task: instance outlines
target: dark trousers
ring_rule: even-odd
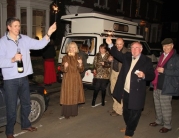
[[[125,134],[127,136],[133,136],[139,121],[141,114],[142,110],[136,110],[130,109],[128,108],[129,98],[129,92],[128,94],[125,90],[124,92],[123,99],[123,117],[126,125],[126,129]]]
[[[16,116],[17,104],[18,98],[20,99],[21,109],[21,128],[27,128],[31,126],[31,124],[28,118],[29,115],[31,110],[30,98],[29,83],[28,78],[26,77],[21,77],[23,78],[19,78],[8,80],[4,80],[4,86],[5,94],[7,119],[6,131],[6,135],[13,135],[14,133],[14,126],[16,122]]]
[[[92,106],[96,105],[95,104],[96,99],[98,95],[98,93],[101,89],[102,100],[101,98],[102,104],[103,107],[105,104],[105,100],[106,90],[107,84],[108,86],[109,79],[95,79],[94,88],[93,98],[92,102]]]
[[[94,85],[94,90],[97,91],[102,90],[100,91],[105,91],[107,87],[109,80],[110,79],[96,79],[96,81]]]

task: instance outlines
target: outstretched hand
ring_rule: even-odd
[[[55,22],[49,27],[48,34],[49,35],[50,35],[55,31],[57,27],[56,26],[56,22]]]
[[[106,43],[109,45],[113,43],[112,42],[111,37],[107,37],[106,39]]]

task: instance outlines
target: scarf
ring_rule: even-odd
[[[170,52],[167,57],[165,58],[164,61],[163,61],[163,58],[164,58],[164,53],[160,56],[158,64],[157,65],[156,69],[155,69],[155,79],[152,81],[152,83],[154,87],[154,90],[156,90],[157,87],[157,83],[158,83],[158,75],[159,74],[157,70],[158,67],[163,67],[171,57],[173,55],[174,51],[173,49]],[[162,61],[163,61],[163,62]]]

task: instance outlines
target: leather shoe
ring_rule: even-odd
[[[125,134],[124,138],[133,138],[130,136],[126,136]]]
[[[118,116],[120,115],[115,112],[114,112],[109,114],[112,116]]]
[[[16,138],[12,135],[7,135],[7,138]]]
[[[149,126],[153,126],[154,127],[160,125],[155,122],[153,122],[149,124]]]
[[[126,129],[127,128],[124,128],[120,129],[120,132],[125,133]]]
[[[163,127],[158,131],[161,133],[166,133],[172,129],[168,129],[164,127]]]
[[[117,113],[113,110],[108,110],[109,113]]]
[[[30,126],[32,127],[27,128],[23,128],[22,130],[26,130],[31,132],[36,131],[37,131],[37,128]]]

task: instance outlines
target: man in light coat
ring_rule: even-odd
[[[112,95],[117,79],[119,74],[122,66],[122,63],[120,62],[116,59],[111,56],[110,56],[109,60],[112,64],[111,65],[111,69],[110,84],[110,89]],[[113,109],[111,110],[109,110],[110,115],[113,116],[117,116],[122,115],[123,111],[123,104],[122,100],[120,104],[114,97],[113,99]],[[124,46],[124,42],[122,38],[117,38],[116,40],[116,44],[115,44],[117,48],[118,51],[122,51],[122,53],[125,53],[129,50],[125,47]]]

